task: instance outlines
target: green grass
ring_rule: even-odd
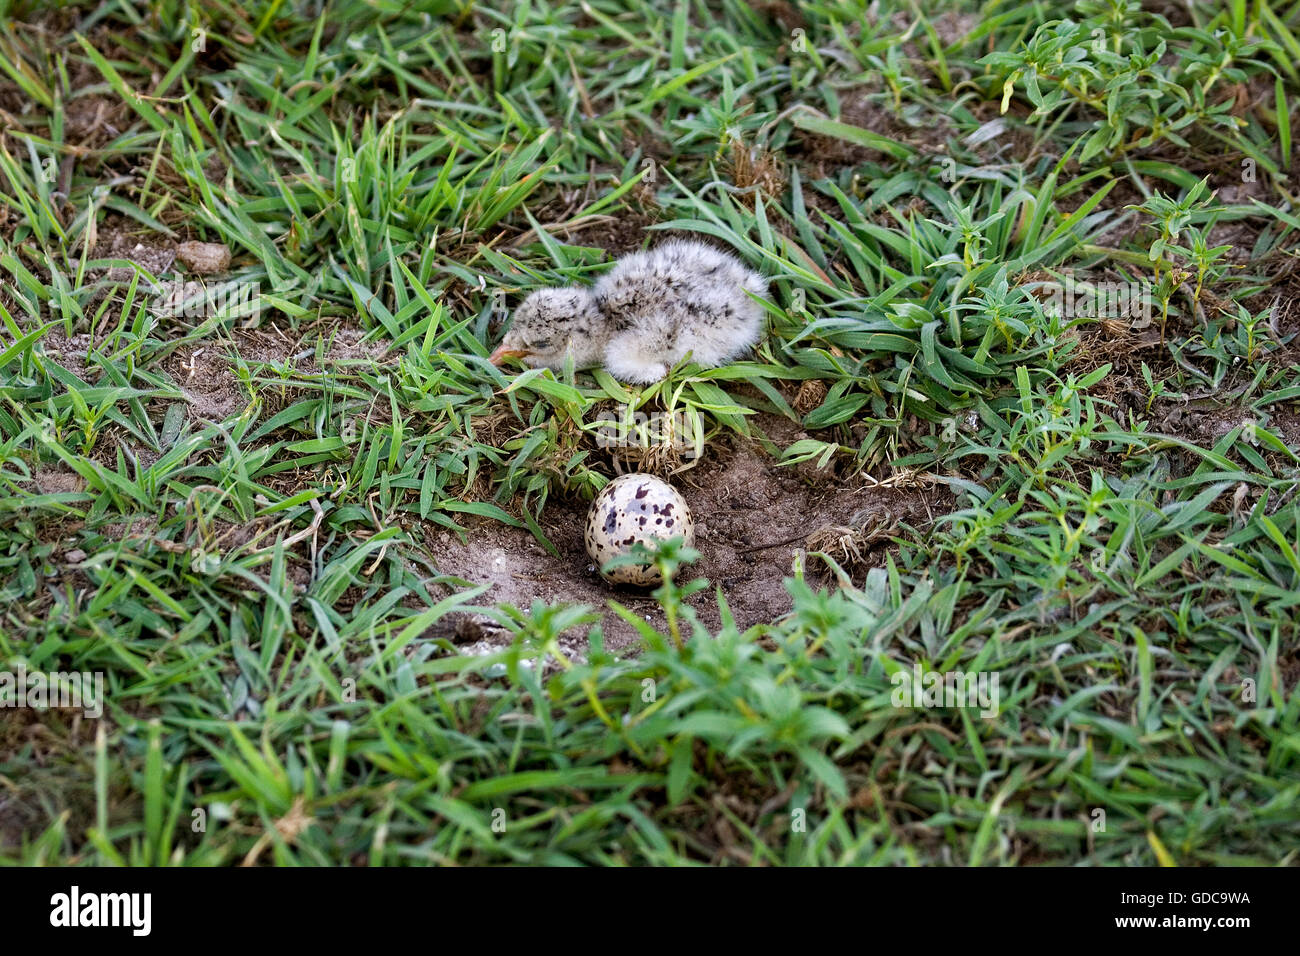
[[[165,863],[1294,864],[1300,831],[1300,357],[1295,299],[1300,225],[1288,111],[1300,95],[1300,3],[1192,2],[1173,24],[1130,3],[879,3],[800,6],[647,2],[476,4],[459,1],[0,3],[0,658],[9,669],[103,672],[106,715],[0,710],[0,860],[18,863]],[[837,477],[930,474],[956,497],[930,528],[905,527],[869,569],[809,553],[791,576],[792,613],[741,633],[712,581],[660,588],[666,633],[621,610],[643,639],[640,654],[609,654],[598,625],[582,658],[569,658],[558,641],[601,620],[581,605],[496,609],[513,642],[491,657],[463,657],[435,624],[483,592],[431,558],[423,536],[482,516],[541,533],[546,508],[580,508],[610,476],[591,435],[611,402],[682,413],[710,447],[746,443],[790,466],[815,460]],[[534,288],[595,277],[609,258],[589,236],[619,221],[696,234],[729,248],[771,277],[770,333],[751,359],[720,370],[678,367],[663,384],[630,390],[602,374],[506,373],[486,363],[501,313]],[[147,269],[96,242],[110,233],[153,245],[196,237],[232,248],[232,279],[261,294],[260,328],[305,346],[269,359],[239,349],[242,316],[158,317]],[[892,675],[922,668],[998,675],[1000,713],[894,707]],[[1152,316],[1149,328],[1044,308],[1045,282],[1132,282]],[[227,362],[240,399],[229,417],[191,410],[186,393],[198,350]],[[703,627],[685,597],[701,590],[723,604],[721,630]],[[808,436],[781,448],[760,426],[766,415],[794,419]],[[365,351],[341,357],[328,346],[340,327],[365,330]],[[826,397],[808,411],[793,408],[799,385],[817,380]],[[1218,428],[1180,426],[1204,411]]]

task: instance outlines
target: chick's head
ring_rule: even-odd
[[[511,327],[489,360],[500,365],[507,358],[514,357],[533,367],[563,368],[568,354],[572,352],[575,368],[582,368],[600,363],[607,334],[604,328],[605,322],[589,291],[579,287],[557,289],[541,289],[530,294],[516,310]]]

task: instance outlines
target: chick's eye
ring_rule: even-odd
[[[550,347],[552,343],[550,339],[537,339],[539,340],[534,340],[529,343],[529,347],[537,349],[545,349]]]

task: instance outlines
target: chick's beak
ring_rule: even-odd
[[[499,366],[508,358],[521,358],[528,354],[526,350],[514,348],[512,348],[503,343],[493,352],[489,358],[491,364]]]

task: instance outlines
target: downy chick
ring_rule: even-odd
[[[670,368],[690,353],[695,362],[708,368],[728,363],[755,345],[761,334],[764,309],[745,292],[767,297],[767,281],[730,255],[702,243],[674,239],[648,252],[635,253],[622,259],[589,290],[578,287],[533,292],[518,308],[512,327],[490,359],[497,364],[512,355],[535,367],[562,368],[569,353],[578,369],[602,364],[615,378],[628,383],[647,384],[663,379]]]
[[[597,310],[590,290],[575,286],[557,289],[541,289],[530,294],[516,310],[509,330],[488,360],[499,366],[506,358],[517,358],[532,367],[547,367],[558,370],[563,368],[568,355],[572,354],[575,368],[587,368],[601,364],[605,344],[609,337],[607,319]]]

